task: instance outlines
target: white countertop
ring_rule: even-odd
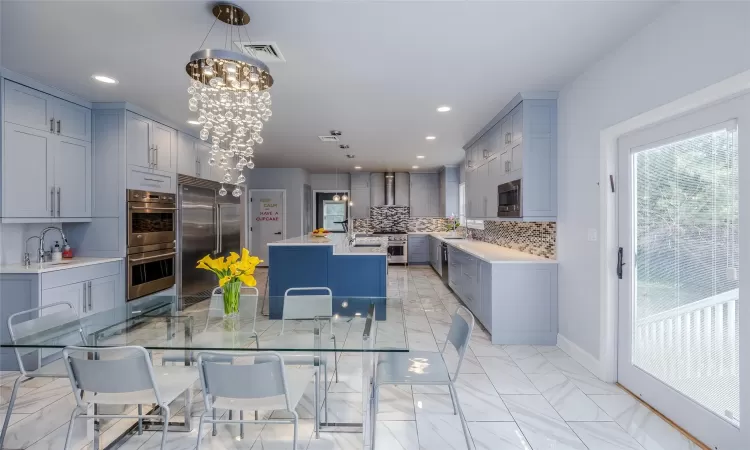
[[[409,233],[412,234],[423,234],[430,235],[439,239],[447,244],[489,263],[539,263],[556,264],[558,260],[550,259],[497,245],[479,241],[463,239],[446,239],[447,236],[451,236],[451,232],[431,232],[429,233]]]
[[[333,255],[378,255],[387,256],[387,237],[369,237],[364,240],[360,238],[360,242],[366,241],[369,242],[379,242],[381,247],[354,247],[349,245],[346,234],[342,233],[329,233],[326,239],[319,238],[306,235],[279,241],[267,244],[270,246],[333,246]]]
[[[61,261],[51,261],[39,264],[34,261],[28,268],[22,264],[16,264],[0,265],[0,274],[37,274],[86,266],[111,262],[121,261],[124,258],[103,258],[81,257],[75,257],[71,259],[64,259]]]

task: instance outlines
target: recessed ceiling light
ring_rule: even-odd
[[[118,82],[119,81],[111,77],[103,75],[99,75],[95,74],[96,75],[92,75],[92,78],[97,81],[108,84],[117,84]]]
[[[425,139],[428,140],[434,140],[437,138],[434,136],[426,136]]]
[[[188,120],[187,123],[193,125],[201,125],[199,124],[201,123],[196,120]]]
[[[420,167],[416,165],[415,165],[411,167],[413,168],[411,169],[417,169]]]
[[[439,112],[449,112],[451,109],[451,107],[446,105],[444,105],[437,108],[438,113]]]
[[[423,155],[417,155],[417,159],[423,159],[426,157]]]
[[[355,166],[354,169],[356,170],[360,170],[361,168],[361,166]]]

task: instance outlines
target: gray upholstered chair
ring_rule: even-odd
[[[201,352],[197,358],[206,411],[200,417],[197,442],[197,450],[201,448],[203,424],[207,422],[212,424],[221,423],[290,423],[294,425],[293,449],[297,449],[298,433],[298,416],[295,410],[311,380],[315,383],[314,403],[316,437],[318,433],[319,415],[318,396],[319,384],[318,371],[314,368],[286,368],[281,354],[274,352],[263,352],[253,353],[254,361],[250,363],[236,363],[230,364],[224,361],[226,356],[230,354],[211,352]],[[292,419],[243,420],[242,410],[284,410],[292,415]],[[216,408],[231,410],[240,409],[240,419],[218,419],[206,416],[208,411],[215,411]],[[240,439],[244,438],[244,432],[241,427]]]
[[[378,358],[373,386],[374,392],[374,410],[371,415],[372,424],[372,444],[371,448],[375,448],[375,429],[378,405],[379,389],[381,385],[443,385],[448,386],[455,414],[459,414],[468,449],[473,449],[472,442],[464,416],[461,409],[454,383],[457,379],[465,353],[469,343],[475,322],[474,317],[467,308],[459,305],[452,317],[452,321],[446,341],[439,353],[423,351],[418,351],[381,353]],[[459,356],[458,362],[452,377],[449,371],[443,356],[449,343],[453,345]],[[459,314],[461,310],[470,318],[470,323]]]
[[[70,302],[58,302],[12,314],[7,321],[11,342],[16,343],[31,335],[42,334],[53,329],[58,329],[54,337],[50,336],[51,341],[61,345],[83,345],[86,341],[77,311]],[[2,448],[19,387],[24,380],[38,377],[57,378],[67,378],[68,374],[61,359],[57,359],[34,370],[27,370],[24,359],[35,356],[40,363],[43,359],[33,353],[40,352],[44,353],[48,351],[32,348],[22,348],[14,347],[20,374],[15,381],[0,434],[0,449]],[[34,315],[38,317],[19,322],[18,318],[26,315]]]
[[[164,423],[160,449],[163,450],[167,436],[170,413],[169,404],[185,392],[185,421],[189,428],[190,420],[191,388],[199,377],[198,372],[194,367],[178,366],[159,367],[159,371],[154,371],[149,352],[142,347],[132,346],[118,347],[66,347],[63,351],[63,359],[74,392],[83,391],[83,395],[75,395],[77,405],[71,415],[64,450],[69,448],[76,418],[136,418],[140,421],[147,416],[140,413],[136,415],[98,414],[94,408],[94,413],[88,414],[89,405],[134,405],[155,404],[159,407]],[[95,359],[88,359],[91,354],[95,355]]]

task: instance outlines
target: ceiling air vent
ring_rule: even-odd
[[[339,138],[336,136],[331,135],[328,135],[324,136],[318,136],[321,141],[324,142],[339,142]]]
[[[279,49],[278,45],[274,42],[266,41],[268,42],[255,41],[253,42],[235,42],[236,45],[249,55],[267,63],[282,62],[286,62],[286,61]]]

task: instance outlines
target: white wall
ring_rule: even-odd
[[[561,335],[598,360],[601,350],[600,281],[603,277],[599,243],[587,241],[587,229],[598,229],[600,222],[600,189],[608,189],[606,184],[600,186],[600,131],[608,127],[694,92],[731,76],[750,69],[750,2],[686,2],[670,7],[649,25],[591,67],[561,90],[558,102],[559,132],[558,233],[559,285],[559,327]]]
[[[258,168],[251,170],[248,176],[248,190],[257,189],[286,189],[286,211],[287,215],[286,222],[286,234],[287,238],[296,237],[302,235],[302,228],[303,224],[302,215],[303,185],[311,183],[310,175],[306,170],[299,168]]]
[[[326,174],[310,174],[311,186],[313,191],[318,190],[333,190],[337,189],[342,190],[350,190],[350,173],[340,173],[337,175],[334,173],[328,173]]]

